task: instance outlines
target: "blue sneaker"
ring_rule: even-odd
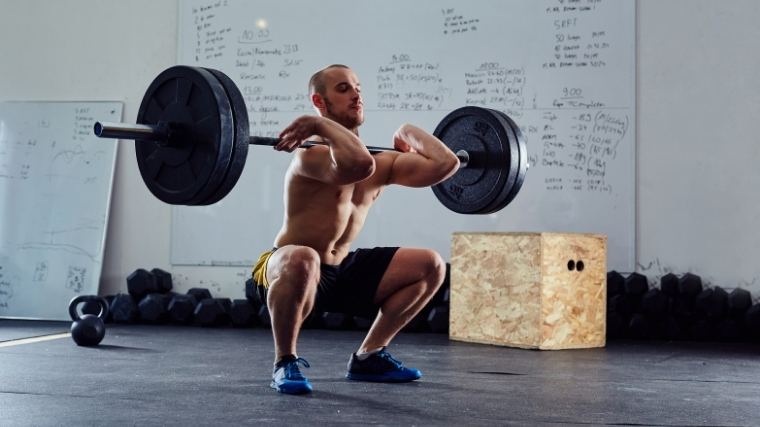
[[[346,377],[353,380],[379,382],[407,382],[419,379],[421,378],[421,372],[416,369],[403,367],[401,362],[394,358],[383,348],[380,352],[373,354],[362,361],[358,359],[355,353],[353,353],[348,363],[348,370]]]
[[[301,394],[314,391],[308,380],[302,375],[298,366],[299,363],[307,368],[311,367],[305,359],[289,355],[280,359],[275,366],[273,373],[273,378],[269,387],[276,389],[278,392],[288,394]]]

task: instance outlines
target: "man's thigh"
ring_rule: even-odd
[[[313,257],[318,264],[319,257],[317,253],[312,249],[302,246],[289,245],[275,249],[269,258],[266,263],[265,271],[267,283],[269,287],[265,287],[262,283],[257,283],[257,291],[259,299],[263,305],[267,305],[268,294],[272,286],[279,281],[281,277],[288,274],[288,269],[292,268],[294,258]],[[317,279],[319,275],[319,267],[315,272]]]
[[[431,271],[440,261],[440,256],[434,251],[428,249],[406,248],[399,248],[388,267],[379,284],[375,297],[375,303],[380,304],[399,290],[409,285],[420,281],[429,275]]]
[[[335,304],[333,309],[365,318],[375,318],[380,307],[375,301],[377,290],[381,281],[399,248],[395,247],[378,247],[370,249],[359,249],[350,253],[348,257],[339,266],[337,276],[333,284],[324,273],[318,294],[318,306],[323,301],[330,301]]]

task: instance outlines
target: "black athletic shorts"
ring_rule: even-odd
[[[340,265],[320,264],[320,278],[313,308],[312,313],[329,312],[338,312],[368,319],[375,319],[380,308],[380,304],[374,304],[374,300],[378,286],[393,257],[399,248],[395,247],[378,247],[371,249],[359,249],[349,253]],[[257,288],[259,300],[265,305],[267,300],[267,288],[259,284]]]

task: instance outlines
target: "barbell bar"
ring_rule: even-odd
[[[135,140],[137,160],[143,180],[154,195],[165,203],[183,205],[209,205],[217,202],[227,195],[237,182],[244,166],[249,145],[275,146],[280,139],[248,135],[250,131],[245,101],[235,83],[221,71],[198,67],[174,66],[159,74],[147,90],[138,112],[137,124],[96,122],[93,131],[97,137]],[[436,196],[442,204],[454,212],[466,214],[489,214],[504,208],[520,191],[528,165],[525,142],[517,125],[503,112],[468,105],[453,111],[444,118],[433,133],[460,159],[460,168],[452,177],[432,187]],[[367,146],[370,153],[375,154],[399,149]],[[307,140],[300,148],[326,144]]]
[[[94,126],[94,133],[97,137],[115,139],[145,140],[152,141],[162,144],[168,144],[169,126],[165,123],[161,123],[154,125],[144,125],[103,122],[96,122]],[[275,146],[282,140],[277,138],[254,136],[249,136],[249,145],[271,146]],[[403,152],[396,148],[365,146],[372,155],[389,151]],[[464,150],[459,150],[456,154],[460,162],[460,168],[467,167],[469,159],[469,153]],[[313,141],[306,141],[297,148],[307,148],[315,146],[326,146],[327,144],[323,142]]]

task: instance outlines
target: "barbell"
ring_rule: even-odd
[[[135,140],[137,163],[144,182],[154,196],[166,203],[177,205],[210,205],[224,198],[237,183],[245,165],[249,145],[275,146],[280,140],[276,138],[250,136],[248,115],[243,96],[232,80],[220,71],[201,67],[173,66],[160,73],[153,81],[143,97],[135,124],[108,123],[96,122],[94,132],[97,137]],[[512,201],[521,188],[528,166],[525,142],[517,125],[505,113],[485,108],[468,106],[454,110],[445,117],[433,132],[460,160],[460,169],[448,179],[431,187],[439,201],[450,210],[464,214],[489,214],[500,210]],[[374,154],[397,149],[367,146],[369,152]],[[324,143],[307,141],[300,147],[304,148]]]

